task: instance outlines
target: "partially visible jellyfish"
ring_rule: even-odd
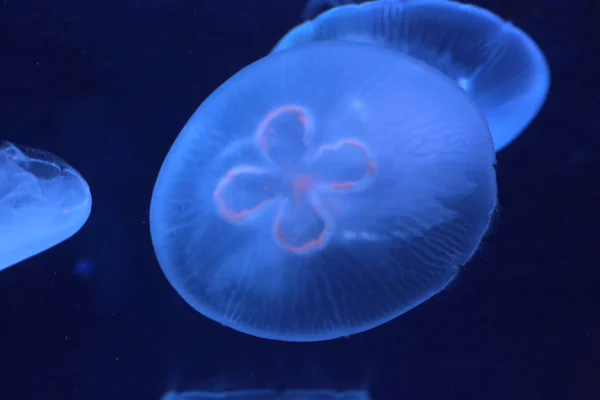
[[[165,275],[180,295],[196,310],[219,323],[254,336],[285,341],[321,341],[366,331],[405,313],[443,289],[476,251],[496,205],[495,153],[489,129],[480,111],[454,82],[426,64],[398,52],[359,43],[334,41],[316,43],[269,55],[238,72],[205,100],[188,122],[167,155],[156,182],[150,210],[150,226],[154,248]]]
[[[283,37],[275,47],[275,51],[322,40],[338,40],[355,41],[379,45],[402,52],[426,62],[456,81],[482,110],[489,124],[497,152],[507,146],[523,132],[536,116],[546,100],[550,83],[549,66],[540,48],[526,33],[491,12],[481,8],[452,1],[440,0],[400,1],[382,0],[356,5],[351,5],[334,8],[294,28]]]
[[[87,220],[91,210],[91,194],[87,184],[80,174],[62,160],[50,153],[18,146],[7,142],[0,142],[0,271],[44,251],[66,240],[78,231]]]
[[[307,390],[303,389],[293,390],[289,390],[280,392],[273,390],[266,389],[264,390],[244,390],[225,392],[209,392],[201,391],[179,392],[169,392],[164,395],[161,400],[370,400],[371,398],[368,392],[363,390],[340,391],[326,390]]]

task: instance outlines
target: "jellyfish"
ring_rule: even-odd
[[[150,207],[150,229],[156,256],[167,279],[188,304],[205,316],[235,330],[263,338],[285,341],[323,341],[366,331],[403,314],[443,289],[473,255],[486,231],[496,204],[495,151],[485,119],[467,95],[454,82],[421,61],[381,47],[342,41],[312,43],[269,55],[238,72],[207,98],[188,121],[168,153],[157,178]]]
[[[42,252],[62,242],[72,236],[84,225],[91,211],[91,195],[88,185],[79,173],[62,160],[50,153],[14,145],[9,142],[0,142],[0,271]]]
[[[303,389],[287,390],[281,392],[269,389],[253,389],[249,390],[243,390],[224,392],[198,391],[180,392],[168,392],[162,398],[162,400],[370,400],[371,398],[367,391],[361,390],[336,391],[327,389],[323,390],[313,390]]]
[[[523,31],[489,11],[478,7],[445,0],[396,1],[382,0],[356,5],[350,5],[334,8],[292,29],[275,46],[274,51],[322,40],[343,40],[364,42],[400,51],[425,62],[447,75],[466,91],[484,114],[489,124],[497,152],[506,147],[524,131],[536,116],[546,100],[550,83],[549,66],[542,52],[535,42]]]

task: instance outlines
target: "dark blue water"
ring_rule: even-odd
[[[216,87],[241,68],[268,53],[275,42],[297,22],[304,5],[302,0],[53,0],[5,0],[0,3],[0,138],[53,152],[78,169],[90,184],[95,202],[90,220],[74,238],[36,257],[0,273],[0,399],[13,400],[157,400],[166,390],[320,387],[340,389],[368,388],[375,400],[567,400],[600,399],[600,212],[600,160],[597,154],[600,143],[600,8],[595,1],[522,0],[484,1],[479,3],[520,26],[539,42],[552,68],[552,88],[546,105],[525,134],[497,156],[501,205],[493,226],[476,257],[445,292],[391,323],[354,337],[321,343],[297,344],[261,340],[226,329],[195,312],[171,289],[154,257],[148,226],[148,211],[152,188],[161,164],[174,138],[196,108]]]

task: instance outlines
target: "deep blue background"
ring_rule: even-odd
[[[369,388],[375,400],[595,400],[600,398],[600,177],[600,45],[600,16],[597,2],[581,0],[511,0],[478,2],[530,32],[545,52],[551,65],[553,82],[547,105],[525,134],[499,155],[500,208],[493,227],[477,256],[448,290],[395,321],[356,337],[315,344],[292,344],[261,340],[226,329],[194,312],[169,286],[154,257],[148,230],[148,208],[154,180],[171,143],[196,107],[231,74],[264,55],[289,28],[298,23],[304,0],[0,0],[0,139],[50,151],[69,161],[88,180],[95,200],[91,219],[75,237],[57,247],[0,274],[0,399],[157,400],[165,390],[261,387],[298,387]],[[72,273],[75,265],[83,260],[94,268],[87,279]]]

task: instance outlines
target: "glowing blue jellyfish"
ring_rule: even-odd
[[[332,339],[371,329],[408,311],[444,288],[472,256],[487,228],[496,203],[495,152],[486,121],[467,96],[452,80],[418,60],[375,46],[340,41],[316,43],[273,54],[241,70],[218,89],[197,109],[175,142],[165,160],[156,183],[150,211],[150,227],[157,258],[171,284],[193,308],[212,319],[237,330],[260,337],[290,341],[314,341]]]
[[[0,270],[6,268],[46,250],[69,238],[81,228],[88,218],[91,208],[91,197],[88,185],[78,172],[63,161],[50,153],[23,147],[18,147],[8,142],[0,142]]]
[[[489,124],[497,151],[503,149],[524,131],[538,113],[546,99],[550,82],[549,67],[542,52],[531,38],[521,30],[492,13],[479,7],[441,0],[401,1],[382,0],[363,4],[338,7],[325,12],[313,20],[300,25],[290,31],[275,47],[275,51],[320,40],[341,40],[356,41],[374,44],[400,51],[426,62],[455,80],[482,110]]]
[[[175,392],[169,392],[163,396],[161,400],[371,400],[370,396],[368,392],[363,390],[344,391],[322,390],[291,390],[280,392],[268,390],[245,390],[225,392],[183,392],[179,393]]]

